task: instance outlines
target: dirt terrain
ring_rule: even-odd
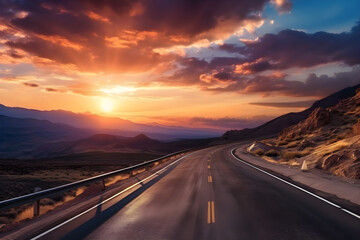
[[[317,108],[312,111],[308,118],[293,126],[286,128],[275,138],[267,139],[253,145],[249,151],[264,158],[269,161],[274,161],[285,164],[296,165],[301,165],[305,159],[309,167],[321,169],[332,174],[348,178],[356,179],[360,179],[360,123],[359,119],[360,115],[360,91],[359,88],[355,96],[341,100],[337,105],[327,108]]]

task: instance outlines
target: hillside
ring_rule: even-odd
[[[151,139],[146,136],[142,134],[134,137],[129,137],[117,136],[106,134],[97,134],[86,138],[74,141],[65,141],[61,142],[44,144],[28,154],[35,158],[41,158],[74,154],[81,153],[98,151],[107,152],[118,152],[129,153],[148,152],[157,153],[160,155],[164,152],[166,147],[166,143],[157,140]]]
[[[132,153],[148,153],[160,155],[188,148],[203,146],[215,140],[213,138],[203,139],[186,139],[167,142],[157,140],[150,138],[144,134],[139,134],[133,137],[129,137],[100,133],[101,130],[92,130],[76,128],[65,124],[55,123],[45,120],[41,120],[26,118],[14,118],[0,115],[0,158],[14,158],[27,159],[42,158],[67,155],[94,151]]]
[[[221,138],[221,140],[229,141],[246,140],[253,138],[261,138],[273,136],[279,133],[284,129],[293,125],[297,124],[302,121],[306,119],[316,108],[326,108],[334,106],[342,100],[353,96],[356,94],[356,90],[360,87],[360,84],[355,86],[346,88],[327,97],[315,102],[311,107],[301,112],[295,113],[289,113],[276,118],[266,123],[255,128],[250,129],[236,130],[227,131]]]
[[[261,153],[277,161],[293,165],[300,165],[305,159],[311,168],[318,168],[339,176],[356,179],[360,179],[360,87],[355,96],[344,99],[339,102],[334,106],[326,108],[319,107],[313,110],[307,118],[295,125],[285,129],[275,138],[263,141],[268,147],[272,148],[272,155],[267,152]]]
[[[29,156],[36,158],[45,158],[90,152],[99,152],[138,153],[146,153],[162,155],[180,150],[202,146],[204,146],[211,143],[215,139],[200,139],[196,140],[192,139],[169,142],[164,142],[152,139],[143,134],[133,137],[125,137],[106,134],[97,134],[86,138],[74,141],[67,141],[45,144],[37,148],[33,151],[29,152]]]
[[[217,137],[221,136],[222,131],[214,129],[192,128],[177,126],[168,126],[144,124],[135,123],[130,121],[115,117],[109,117],[101,116],[89,113],[76,113],[68,111],[58,110],[44,111],[15,107],[8,107],[0,104],[0,115],[16,118],[28,118],[40,120],[47,120],[56,123],[66,124],[73,127],[90,129],[95,132],[98,132],[131,137],[135,136],[142,133],[154,138],[164,140],[172,140],[182,138],[204,138]]]
[[[49,142],[68,141],[83,138],[92,135],[93,131],[76,128],[63,124],[53,123],[49,121],[32,119],[24,118],[26,119],[13,118],[0,115],[0,153],[2,158],[7,157],[11,158],[16,157],[26,157],[28,151],[30,151],[37,147]]]

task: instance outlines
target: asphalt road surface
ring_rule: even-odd
[[[360,239],[360,220],[353,216],[321,200],[257,170],[235,159],[231,154],[232,146],[225,146],[198,151],[176,162],[163,171],[144,181],[133,191],[129,193],[123,193],[75,218],[58,226],[45,234],[37,235],[36,239],[87,239],[91,240],[100,239],[108,240],[115,239],[144,239],[148,240],[177,239],[185,240],[198,239],[217,239],[221,240],[236,239],[292,239],[327,239]]]

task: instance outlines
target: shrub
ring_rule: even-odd
[[[298,136],[294,139],[297,140],[302,140],[304,138],[302,136]]]
[[[272,157],[276,157],[280,155],[278,151],[275,149],[270,149],[269,151],[265,152],[265,156]]]
[[[278,142],[277,146],[281,146],[289,144],[288,143],[288,141],[282,140]]]
[[[300,158],[309,154],[309,152],[307,151],[287,151],[289,152],[284,152],[281,154],[283,159],[288,160],[290,160],[296,158]]]
[[[264,150],[259,148],[255,150],[254,149],[253,154],[260,156],[263,156],[264,154]]]
[[[292,142],[288,144],[287,147],[288,148],[293,148],[297,146],[298,146],[299,142]]]

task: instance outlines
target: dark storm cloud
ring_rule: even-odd
[[[360,83],[360,70],[356,67],[360,62],[360,24],[356,24],[349,32],[337,34],[322,32],[311,34],[294,30],[284,30],[277,34],[267,34],[258,40],[245,42],[243,46],[226,44],[219,46],[220,50],[232,53],[240,53],[239,57],[220,57],[207,60],[196,58],[183,58],[177,61],[181,67],[171,76],[162,80],[181,85],[198,85],[206,91],[219,92],[260,93],[266,95],[279,93],[278,94],[289,96],[324,96],[346,87]],[[295,67],[306,68],[334,62],[340,62],[354,67],[353,71],[336,73],[334,76],[310,74],[305,81],[295,81],[279,71]],[[265,73],[266,70],[272,70]]]
[[[239,22],[246,19],[256,19],[255,13],[262,11],[263,7],[267,0],[254,0],[250,1],[246,0],[224,0],[220,1],[216,0],[209,0],[205,1],[201,0],[152,0],[148,1],[143,1],[145,12],[137,17],[137,25],[145,30],[152,30],[182,35],[191,36],[206,32],[216,28],[221,24],[220,22],[228,21]]]
[[[277,34],[266,34],[257,41],[249,42],[244,42],[245,46],[241,47],[227,44],[220,46],[220,49],[230,52],[237,52],[245,55],[246,63],[243,68],[255,73],[275,69],[286,69],[294,67],[302,67],[304,68],[334,62],[342,62],[351,66],[360,64],[360,22],[352,28],[350,32],[336,34],[324,32],[318,32],[313,34],[309,34],[301,31],[287,29],[282,31]]]
[[[304,82],[287,80],[285,76],[252,76],[241,78],[240,77],[233,81],[225,87],[204,87],[204,90],[215,92],[228,92],[251,93],[260,93],[264,95],[278,94],[286,96],[293,96],[297,97],[310,96],[325,96],[350,86],[354,86],[360,83],[360,68],[356,68],[349,72],[345,72],[335,73],[334,76],[322,75],[318,76],[314,74],[310,74]]]
[[[261,19],[258,14],[269,0],[228,0],[220,1],[212,0],[208,1],[190,0],[106,0],[102,1],[92,0],[47,0],[43,1],[36,0],[32,1],[0,1],[0,22],[9,27],[12,33],[20,33],[27,37],[5,36],[1,37],[7,40],[7,46],[16,49],[20,49],[33,55],[61,63],[72,64],[85,71],[146,71],[154,67],[159,63],[169,61],[169,56],[164,57],[152,51],[154,48],[165,47],[180,44],[190,44],[205,37],[210,39],[220,33],[226,32],[231,33],[240,26],[244,20],[256,21]]]

